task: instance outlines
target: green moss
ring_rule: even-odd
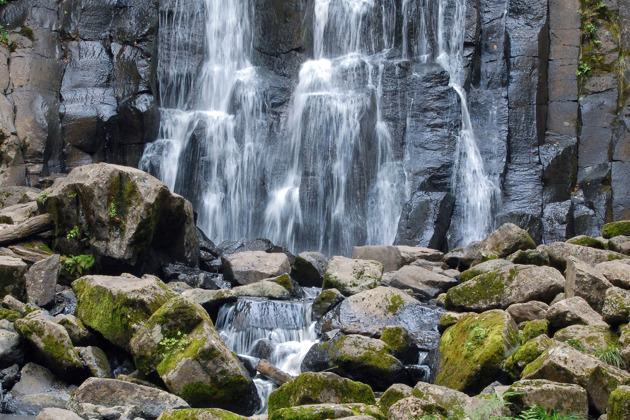
[[[505,273],[501,271],[494,271],[481,274],[471,280],[449,289],[445,300],[445,304],[448,309],[465,310],[481,302],[484,302],[484,307],[488,309],[493,309],[501,307],[501,301],[504,291],[507,286],[504,278]],[[512,279],[515,271],[514,268],[510,273],[510,277],[508,277],[508,281]]]
[[[20,312],[19,312],[4,308],[0,308],[0,320],[5,319],[12,322],[18,319],[22,318],[22,316]]]
[[[544,351],[539,355],[539,356],[525,366],[526,367],[522,370],[522,374],[521,377],[524,377],[539,369],[542,365],[544,363],[546,354],[548,353],[548,349]]]
[[[607,420],[624,420],[628,418],[628,413],[630,413],[630,387],[624,386],[616,389],[611,393],[608,406],[607,415]]]
[[[274,282],[283,287],[287,290],[292,293],[294,290],[293,282],[288,274],[284,274],[274,279],[273,282]]]
[[[570,239],[566,241],[568,243],[583,246],[599,249],[606,249],[606,244],[600,240],[586,236],[582,235]]]
[[[211,418],[219,420],[246,420],[247,418],[225,410],[213,408],[209,409],[192,409],[170,410],[163,412],[160,418],[162,420],[197,420],[201,418]]]
[[[34,41],[34,35],[32,29],[28,27],[24,26],[19,30],[19,34],[23,36],[32,41]]]
[[[609,253],[607,257],[607,261],[611,261],[615,260],[626,259],[626,258],[624,255],[615,253]]]
[[[621,221],[605,224],[602,231],[602,236],[607,239],[622,235],[626,236],[630,236],[630,221]]]
[[[383,393],[378,402],[378,405],[383,413],[388,413],[390,407],[400,400],[410,396],[412,391],[410,387],[403,388],[399,385],[394,385],[389,388]]]
[[[394,314],[397,314],[400,308],[400,307],[404,305],[404,302],[401,296],[397,295],[393,295],[389,300],[389,304],[387,306],[388,311]]]
[[[391,351],[388,347],[378,348],[367,342],[360,342],[357,344],[352,336],[345,336],[335,340],[335,345],[327,349],[330,356],[331,363],[337,372],[351,374],[354,372],[361,372],[361,375],[378,377],[391,375],[392,372],[401,362],[389,353]],[[345,350],[351,348],[353,351],[349,353]]]
[[[205,406],[215,403],[237,403],[242,401],[243,395],[247,395],[250,385],[248,380],[244,377],[240,375],[233,376],[224,378],[217,383],[209,384],[199,382],[188,384],[183,388],[180,396],[191,405],[196,406]]]
[[[553,344],[553,340],[545,335],[536,338],[527,342],[521,346],[511,355],[507,359],[504,364],[504,370],[515,380],[520,379],[523,369],[529,364],[535,360],[546,350]]]
[[[403,351],[413,344],[410,336],[408,332],[405,328],[398,326],[392,327],[385,327],[381,336],[380,340],[386,343],[390,350],[395,354],[399,353]]]
[[[503,311],[489,311],[481,314],[464,318],[444,332],[440,340],[439,347],[441,358],[440,366],[435,383],[465,392],[478,392],[491,382],[494,376],[500,368],[510,349],[518,345],[516,328],[510,322]]]
[[[161,376],[165,375],[175,369],[178,363],[184,358],[190,358],[197,359],[199,351],[205,344],[207,338],[199,338],[197,339],[193,339],[187,347],[182,351],[177,351],[162,355],[156,355],[156,357],[160,357],[161,359],[156,368],[157,372]],[[147,363],[143,360],[138,360],[139,367],[143,367],[143,371],[148,372],[151,370],[146,367]]]
[[[459,281],[462,283],[472,279],[473,278],[481,274],[483,274],[483,271],[479,270],[478,270],[473,267],[468,269],[461,273],[459,277]]]
[[[372,389],[367,385],[344,378],[330,378],[323,374],[311,373],[303,373],[296,378],[286,383],[270,394],[268,404],[270,417],[279,409],[303,405],[334,401],[340,403],[362,403],[372,405],[376,402]],[[328,401],[320,401],[324,394],[328,396]]]
[[[549,321],[546,319],[540,319],[538,320],[534,320],[527,322],[522,332],[521,336],[521,340],[523,344],[536,337],[542,335],[547,335],[548,331]]]

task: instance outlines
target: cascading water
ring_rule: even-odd
[[[401,169],[392,159],[391,140],[387,127],[381,119],[379,106],[383,51],[390,47],[391,22],[395,9],[392,2],[384,2],[379,10],[374,0],[316,0],[314,7],[314,59],[302,65],[287,124],[290,155],[293,162],[284,177],[272,184],[271,196],[285,199],[271,199],[266,210],[266,236],[289,245],[293,249],[309,249],[331,254],[349,254],[355,244],[390,244],[394,241],[402,204]]]
[[[300,368],[302,360],[310,348],[317,340],[315,329],[315,324],[311,319],[311,309],[313,301],[319,289],[304,289],[311,297],[303,301],[267,301],[243,299],[232,305],[225,305],[220,309],[217,319],[216,327],[228,347],[237,354],[242,355],[267,358],[270,363],[283,371],[292,375],[297,375],[301,372]],[[261,378],[254,378],[263,406],[259,412],[266,412],[266,403],[269,395],[276,387],[270,382]]]

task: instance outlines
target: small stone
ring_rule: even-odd
[[[336,289],[331,289],[323,290],[316,298],[313,303],[312,310],[312,317],[314,320],[318,320],[334,307],[338,304],[343,301],[345,297]]]
[[[112,370],[108,359],[104,351],[97,347],[91,346],[86,347],[76,347],[79,355],[85,366],[87,366],[93,376],[99,378],[112,378]]]
[[[41,307],[47,306],[54,301],[55,293],[55,289],[61,270],[60,255],[54,255],[33,264],[25,276],[28,301]]]
[[[546,303],[537,301],[531,301],[523,303],[519,303],[511,305],[507,308],[507,312],[512,316],[517,324],[526,321],[530,321],[538,319],[545,319],[549,307]]]

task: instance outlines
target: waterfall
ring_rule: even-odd
[[[223,306],[220,310],[217,319],[216,327],[225,343],[235,354],[266,358],[269,362],[281,370],[292,375],[297,375],[301,372],[300,367],[303,359],[311,347],[317,340],[315,329],[315,324],[311,319],[311,308],[316,292],[306,301],[267,301],[243,299],[234,304]],[[269,394],[276,388],[270,382],[260,378],[255,378],[256,385],[264,405],[260,412],[266,412],[266,404]],[[261,346],[267,350],[260,350]]]
[[[303,64],[292,100],[286,127],[289,141],[288,153],[293,163],[282,178],[273,183],[270,196],[285,198],[270,200],[265,213],[266,236],[291,248],[316,250],[328,254],[350,254],[355,244],[390,244],[394,241],[402,204],[404,174],[392,157],[391,137],[380,113],[380,106],[383,51],[391,47],[395,9],[394,2],[382,2],[379,8],[374,0],[316,0],[314,6],[314,59]]]

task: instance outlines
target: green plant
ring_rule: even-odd
[[[109,207],[109,211],[108,215],[110,219],[113,219],[117,217],[117,209],[115,203],[112,202]]]
[[[43,191],[37,196],[36,200],[42,205],[44,205],[45,204],[47,199],[51,193],[51,191]]]
[[[551,412],[547,412],[542,406],[538,405],[534,405],[534,406],[525,411],[521,412],[519,416],[515,419],[520,420],[581,420],[585,419],[582,416],[574,414],[566,414]]]
[[[0,26],[0,44],[2,44],[6,46],[8,46],[9,42],[9,34],[7,30],[1,25]]]
[[[582,78],[587,76],[591,73],[591,69],[588,64],[582,62],[578,64],[578,68],[576,71],[576,75],[578,78]]]
[[[80,276],[88,272],[93,266],[95,262],[94,255],[90,254],[83,254],[81,255],[62,256],[61,259],[63,266],[66,271],[72,275],[76,275]]]
[[[570,339],[565,340],[565,343],[569,345],[575,349],[583,353],[586,353],[586,351],[582,345],[581,345],[580,341],[573,338],[568,338]]]
[[[625,364],[622,357],[620,348],[616,347],[610,347],[603,349],[595,349],[595,356],[603,362],[609,365],[619,368],[625,368]]]
[[[477,326],[476,326],[472,328],[472,336],[466,343],[465,347],[467,351],[471,351],[481,342],[486,338],[489,329]]]
[[[169,338],[165,337],[160,341],[159,346],[160,353],[164,357],[175,351],[181,351],[191,343],[192,339],[186,334],[182,334],[182,332],[178,331],[175,337]]]
[[[79,228],[76,224],[66,235],[66,237],[68,240],[77,238],[79,234]]]

